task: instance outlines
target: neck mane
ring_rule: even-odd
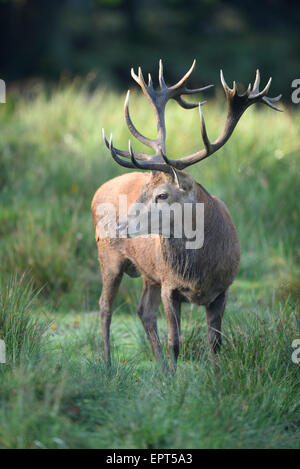
[[[184,239],[174,238],[165,238],[161,237],[161,244],[163,257],[165,261],[172,270],[177,275],[186,279],[190,280],[197,277],[199,266],[199,262],[197,262],[197,250],[190,249],[186,249],[185,244],[187,240],[183,238]]]
[[[215,204],[214,200],[210,195],[200,184],[195,183],[196,199],[197,203],[204,203],[204,243],[202,247],[197,249],[186,249],[186,244],[189,240],[183,236],[183,238],[176,238],[172,237],[168,238],[161,237],[161,245],[163,257],[165,261],[175,274],[187,280],[191,280],[199,278],[203,272],[205,258],[211,250],[215,250],[214,243],[214,236],[218,225],[217,220],[219,217],[218,213],[215,209]]]

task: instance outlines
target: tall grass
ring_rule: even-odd
[[[218,358],[213,360],[207,347],[204,328],[198,337],[194,325],[199,323],[204,325],[203,318],[195,311],[183,321],[183,347],[176,376],[171,378],[162,375],[138,341],[132,343],[140,334],[141,326],[130,316],[122,315],[114,322],[113,333],[114,341],[112,369],[108,370],[104,363],[101,348],[97,347],[97,317],[92,314],[82,314],[75,327],[75,313],[56,321],[58,328],[48,336],[49,343],[43,356],[30,369],[20,366],[1,376],[0,401],[0,447],[5,448],[197,448],[299,448],[299,369],[291,360],[291,341],[296,333],[293,314],[288,306],[281,309],[276,320],[271,308],[268,312],[259,311],[251,320],[245,313],[237,320],[230,310],[224,326],[224,347]],[[164,348],[167,342],[165,322],[159,321]],[[125,333],[126,328],[131,328],[131,337]]]
[[[12,276],[7,282],[1,281],[0,286],[0,336],[5,343],[6,349],[7,363],[14,366],[34,358],[41,350],[44,335],[49,327],[49,321],[44,317],[33,316],[31,313],[32,306],[37,296],[38,292],[34,292],[31,282],[22,277]]]

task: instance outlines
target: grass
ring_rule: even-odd
[[[0,448],[9,448],[299,448],[300,435],[299,366],[291,361],[293,339],[299,338],[299,259],[299,210],[297,196],[299,184],[299,149],[300,113],[293,114],[287,109],[281,114],[259,107],[248,110],[228,144],[214,156],[190,170],[191,174],[211,192],[224,200],[233,215],[241,240],[242,260],[240,272],[231,290],[224,320],[224,346],[218,359],[213,361],[207,346],[204,311],[194,306],[185,306],[183,313],[183,344],[176,378],[162,377],[152,358],[152,354],[136,312],[142,280],[125,278],[116,301],[112,325],[113,365],[110,371],[104,366],[97,308],[101,285],[90,208],[91,197],[99,185],[110,178],[125,171],[113,163],[100,140],[100,127],[114,132],[115,142],[127,147],[128,132],[122,120],[122,96],[101,89],[90,95],[82,85],[74,83],[47,92],[38,87],[23,95],[11,93],[7,104],[0,107],[1,138],[0,143],[0,259],[0,337],[6,340],[8,364],[0,366]],[[168,137],[167,144],[170,155],[186,154],[197,150],[201,144],[197,111],[185,111],[170,102],[167,112]],[[143,98],[133,93],[131,106],[134,123],[151,137],[156,133],[150,108]],[[224,120],[223,95],[208,104],[204,109],[209,136],[217,137]],[[161,310],[158,324],[164,346],[167,351],[167,326]]]

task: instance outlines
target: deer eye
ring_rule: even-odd
[[[155,197],[155,201],[157,204],[158,200],[164,200],[168,198],[168,193],[162,193],[158,195]]]

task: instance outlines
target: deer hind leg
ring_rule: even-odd
[[[228,289],[222,293],[211,303],[206,307],[206,316],[208,328],[208,339],[213,352],[216,353],[219,351],[222,343],[221,331],[221,327],[223,315],[225,308],[227,299]]]
[[[124,266],[124,258],[118,253],[108,248],[101,249],[99,248],[99,259],[102,277],[102,292],[99,301],[101,322],[102,334],[104,346],[104,354],[108,367],[111,363],[110,344],[110,327],[113,310],[113,304],[119,288],[122,279]]]
[[[138,314],[141,320],[152,348],[155,357],[157,361],[164,361],[162,348],[159,337],[158,333],[157,324],[157,313],[161,299],[161,287],[151,284],[145,280],[144,283],[141,297],[138,308]]]
[[[167,289],[162,289],[162,300],[165,314],[167,319],[168,325],[169,330],[168,341],[171,363],[171,370],[176,372],[176,365],[178,357],[180,351],[180,347],[181,321],[181,302],[178,297],[175,291]]]

